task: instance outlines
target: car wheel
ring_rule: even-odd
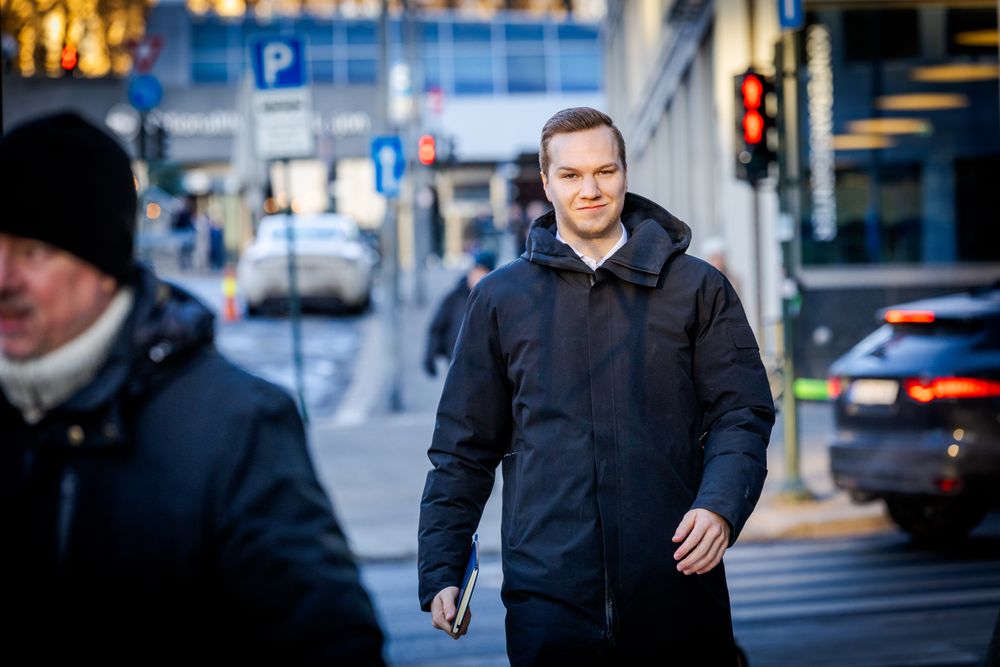
[[[980,523],[987,513],[987,508],[965,498],[915,497],[891,497],[885,500],[890,517],[903,530],[911,535],[915,540],[933,542],[963,537]]]
[[[246,304],[246,313],[248,317],[256,317],[262,315],[262,306],[248,302]]]

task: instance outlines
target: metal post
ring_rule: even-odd
[[[783,365],[782,414],[783,412],[785,475],[780,494],[783,499],[792,502],[808,501],[814,497],[802,480],[801,471],[798,405],[794,390],[795,372],[794,357],[795,325],[799,310],[799,296],[796,277],[796,240],[802,215],[800,194],[801,174],[798,119],[797,52],[797,32],[785,31],[782,37],[777,72],[778,87],[781,92],[781,105],[779,116],[782,132],[781,152],[784,164],[781,186],[786,195],[787,220],[782,236],[782,258],[784,277],[782,293]]]
[[[763,283],[763,262],[761,245],[760,201],[759,180],[751,180],[752,196],[752,225],[754,264],[754,315],[757,326],[758,344],[762,356],[766,356],[764,311],[763,302],[764,296]]]
[[[295,233],[292,216],[292,181],[290,171],[290,160],[286,159],[281,161],[283,165],[287,204],[285,211],[288,277],[289,283],[289,317],[291,325],[293,359],[296,394],[303,420],[308,425],[309,419],[305,396],[301,332],[301,310],[297,287],[297,272],[295,248]]]
[[[402,390],[402,344],[401,333],[398,231],[398,198],[386,197],[386,211],[382,229],[383,274],[386,297],[386,308],[383,321],[389,366],[387,370],[388,400],[391,412],[403,411]],[[392,121],[389,107],[391,103],[389,84],[389,62],[390,52],[388,38],[389,31],[388,0],[382,0],[380,19],[380,57],[382,126],[388,134],[397,131]]]

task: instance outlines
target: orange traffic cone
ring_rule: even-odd
[[[233,322],[239,319],[239,315],[236,301],[237,283],[234,269],[231,266],[226,269],[222,284],[222,289],[224,298],[223,305],[223,322]]]

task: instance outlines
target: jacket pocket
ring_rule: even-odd
[[[753,331],[749,325],[733,325],[729,327],[730,336],[734,346],[739,349],[756,349],[758,346]]]

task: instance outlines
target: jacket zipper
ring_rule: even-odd
[[[57,533],[56,538],[56,549],[57,567],[59,571],[64,571],[67,559],[69,536],[75,512],[77,481],[76,470],[71,466],[67,466],[64,471],[60,482],[59,501],[56,520]]]

